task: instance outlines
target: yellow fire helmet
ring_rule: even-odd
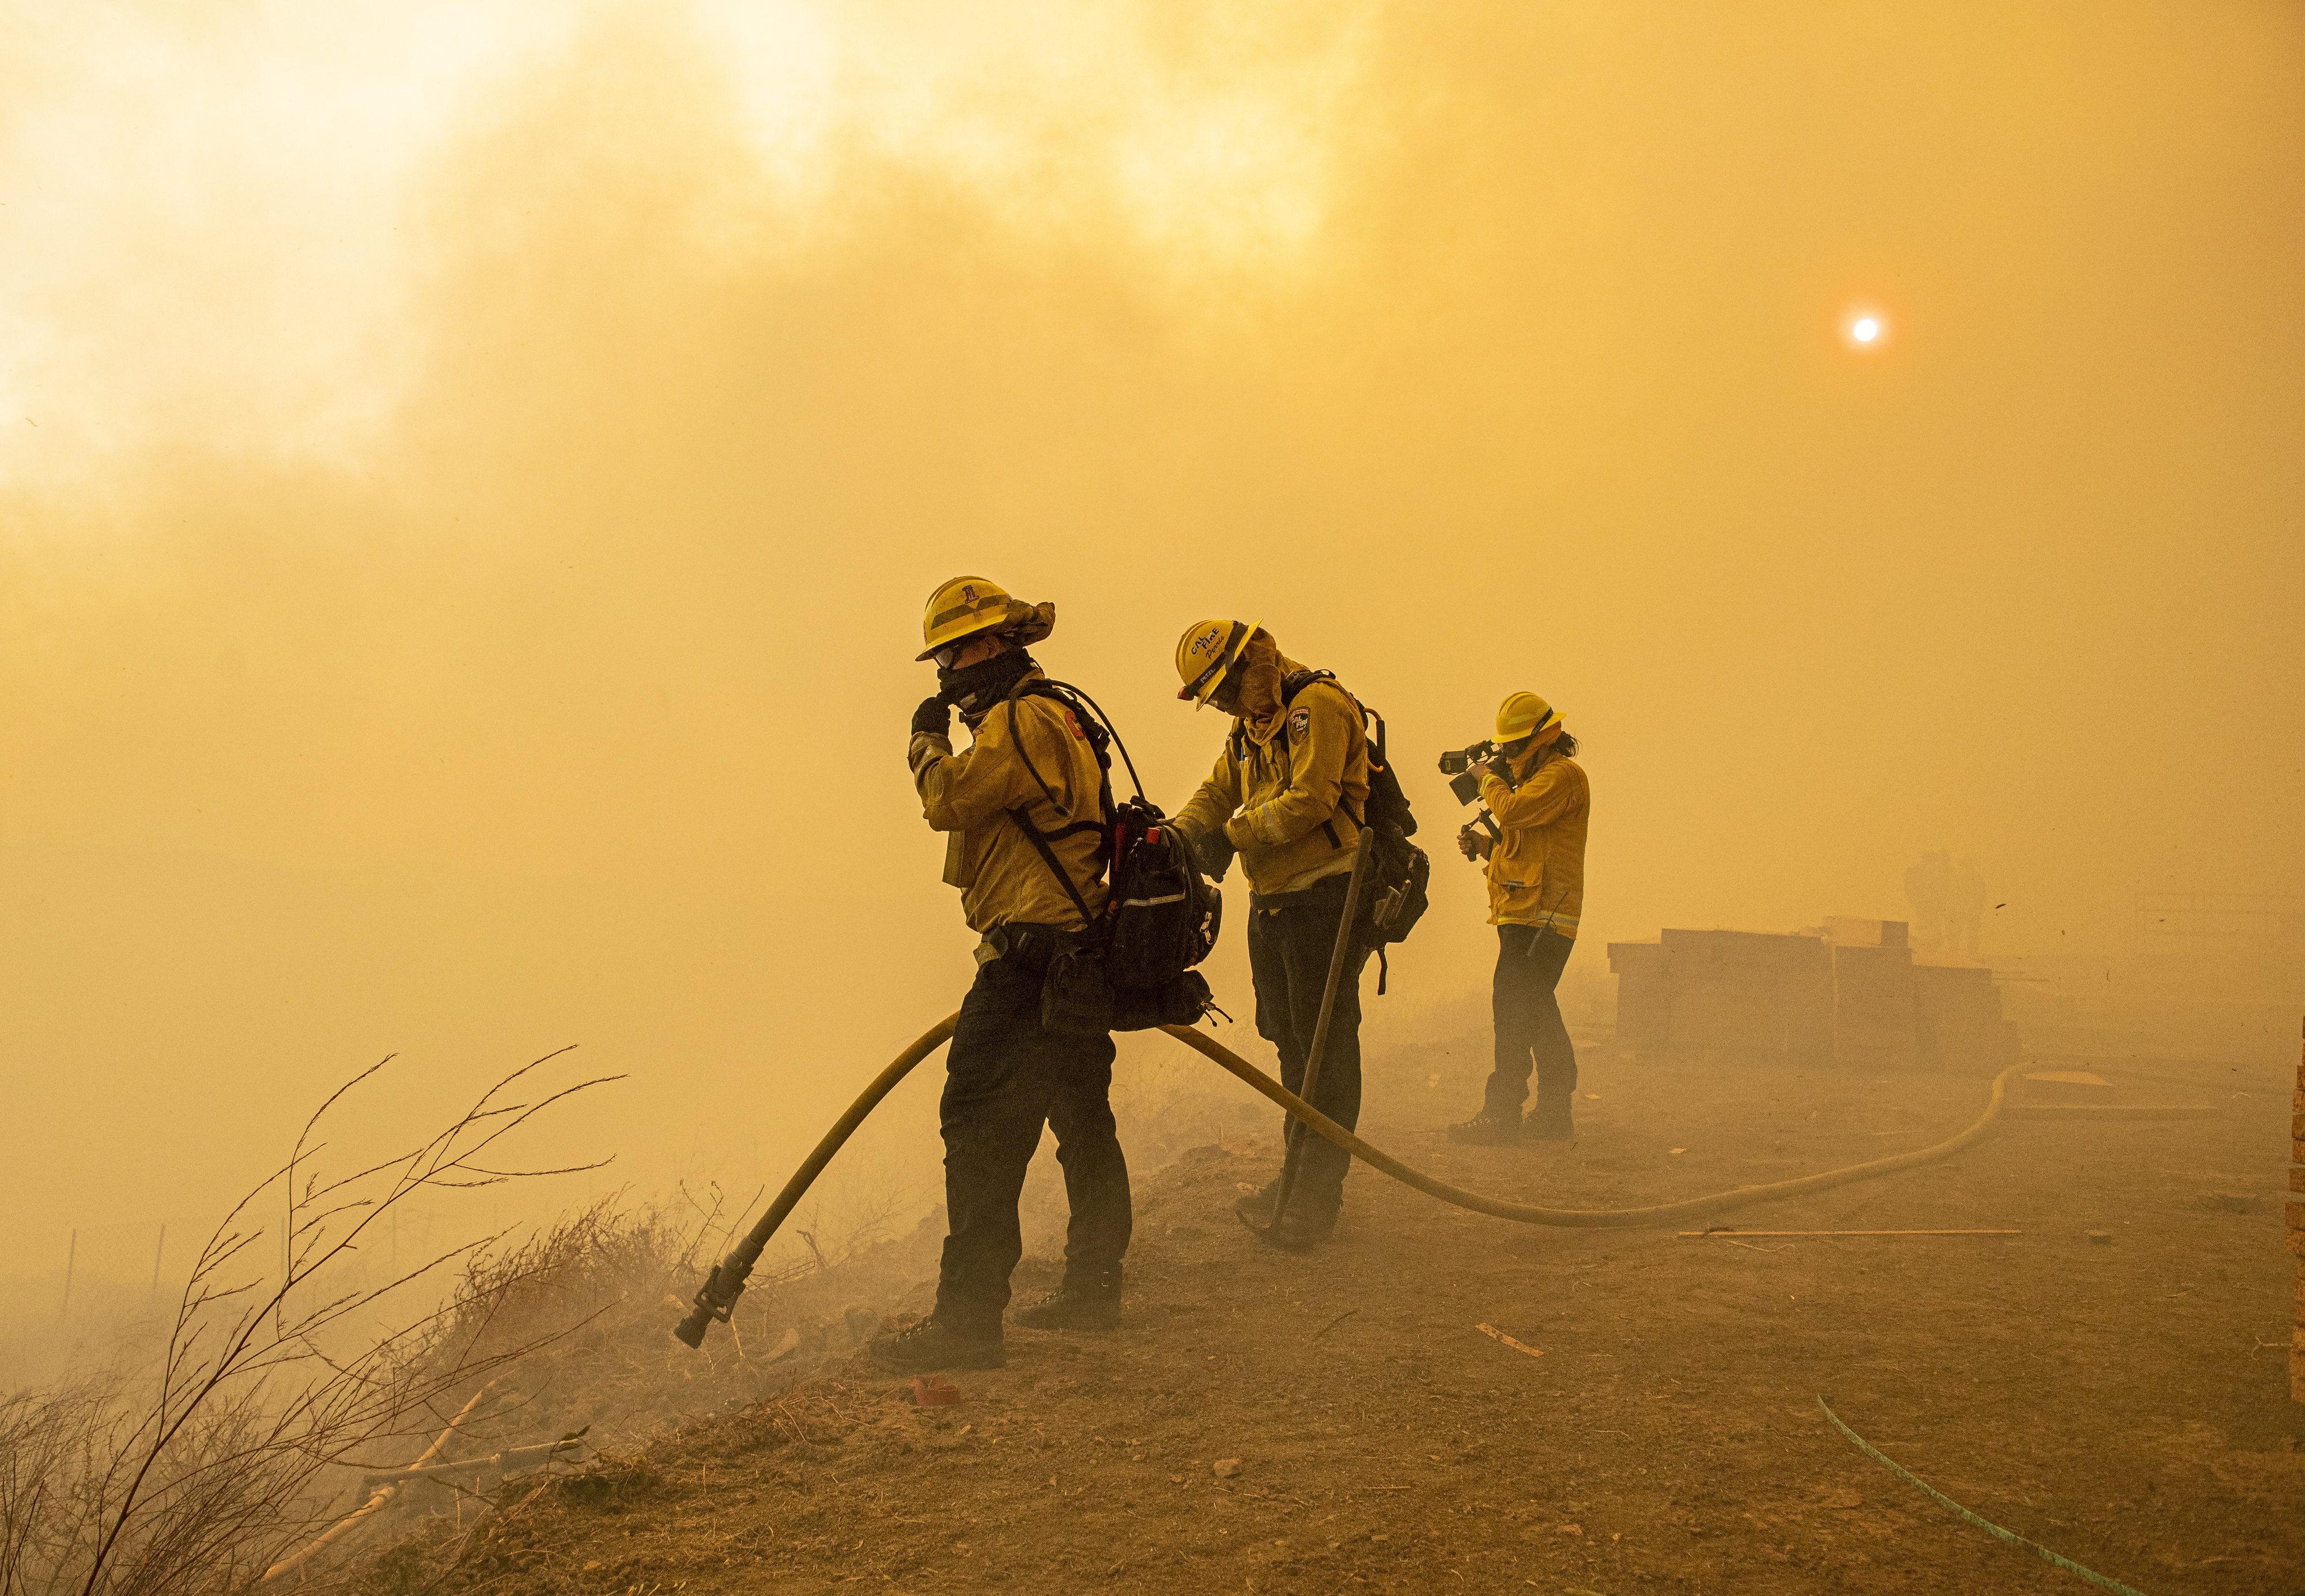
[[[923,614],[924,650],[915,658],[926,662],[939,650],[982,632],[1016,627],[1035,616],[1036,607],[1015,599],[1005,589],[982,577],[964,576],[952,579],[937,587],[928,598]],[[1038,607],[1049,609],[1052,624],[1053,607]]]
[[[1494,736],[1500,742],[1511,742],[1535,734],[1553,721],[1555,712],[1545,700],[1532,692],[1515,692],[1502,700],[1496,715]]]
[[[1176,664],[1182,683],[1177,698],[1204,705],[1230,666],[1241,657],[1258,625],[1218,617],[1197,622],[1184,632],[1178,648]]]

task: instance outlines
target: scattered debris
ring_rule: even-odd
[[[2113,1238],[2110,1230],[2091,1230],[2086,1233],[2088,1240],[2093,1244],[2109,1245]]]
[[[1229,1479],[1239,1476],[1243,1471],[1242,1460],[1236,1457],[1217,1460],[1212,1465],[1212,1471],[1216,1478]]]
[[[2082,1071],[2043,1071],[2028,1073],[2023,1077],[2028,1095],[2037,1097],[2078,1099],[2092,1096],[2097,1090],[2111,1090],[2112,1082],[2097,1074]]]
[[[267,1568],[257,1583],[268,1583],[296,1568],[333,1542],[361,1525],[385,1507],[399,1490],[397,1480],[377,1485],[363,1505],[327,1528],[318,1538]],[[492,1394],[502,1376],[481,1386],[449,1420],[446,1427],[408,1470],[397,1471],[403,1477],[423,1469],[434,1460],[466,1419]]]
[[[1315,1332],[1311,1339],[1316,1341],[1345,1320],[1355,1316],[1358,1309],[1351,1309],[1335,1317]]]
[[[1476,1329],[1493,1339],[1534,1358],[1544,1355],[1541,1350],[1529,1346],[1490,1324],[1484,1322],[1475,1325]]]
[[[957,1405],[960,1400],[960,1392],[957,1386],[940,1376],[931,1374],[913,1377],[910,1383],[916,1406],[926,1407]]]
[[[369,1474],[362,1479],[362,1489],[371,1489],[392,1482],[425,1479],[441,1479],[450,1475],[499,1470],[509,1471],[530,1460],[549,1463],[583,1449],[583,1439],[590,1425],[552,1441],[502,1449],[491,1454],[472,1456],[451,1462],[418,1465],[395,1471]]]
[[[1838,1230],[1748,1230],[1717,1228],[1710,1230],[1675,1233],[1681,1239],[1726,1239],[1737,1237],[1832,1237],[1872,1236],[2014,1235],[2023,1234],[2018,1229],[1858,1229]]]
[[[2012,1118],[2055,1118],[2151,1119],[2198,1118],[2215,1116],[2222,1111],[2217,1105],[2186,1103],[2114,1103],[2054,1101],[2021,1101],[2006,1104],[2003,1113]]]

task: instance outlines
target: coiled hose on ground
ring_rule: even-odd
[[[1705,1218],[1747,1205],[1821,1190],[1929,1163],[1960,1150],[1986,1135],[2002,1114],[2010,1081],[2020,1066],[2003,1070],[1992,1082],[1983,1111],[1969,1127],[1930,1147],[1807,1176],[1666,1203],[1613,1210],[1561,1209],[1508,1201],[1471,1192],[1416,1170],[1348,1131],[1213,1039],[1188,1027],[1161,1028],[1306,1124],[1313,1131],[1382,1172],[1425,1193],[1466,1210],[1521,1223],[1569,1227],[1643,1227]],[[713,1269],[675,1335],[692,1348],[700,1346],[710,1322],[727,1320],[761,1252],[796,1203],[861,1123],[898,1082],[952,1035],[957,1015],[939,1022],[896,1057],[868,1085],[819,1142],[750,1231]]]

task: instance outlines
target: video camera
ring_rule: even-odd
[[[1450,789],[1460,803],[1471,805],[1479,800],[1479,778],[1473,767],[1485,761],[1500,751],[1493,742],[1484,740],[1462,750],[1445,751],[1439,758],[1439,768],[1442,773],[1450,777]]]
[[[1440,772],[1450,777],[1450,790],[1460,803],[1473,806],[1480,802],[1480,778],[1477,768],[1501,751],[1494,742],[1484,740],[1463,749],[1445,751],[1439,756]],[[1491,812],[1483,807],[1460,833],[1459,845],[1466,850],[1467,859],[1477,857],[1462,838],[1472,834],[1476,828],[1485,833],[1492,845],[1501,841],[1501,833]]]

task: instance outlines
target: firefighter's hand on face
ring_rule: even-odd
[[[923,700],[914,711],[910,728],[914,734],[949,736],[951,711],[949,704],[940,695],[933,695]]]

